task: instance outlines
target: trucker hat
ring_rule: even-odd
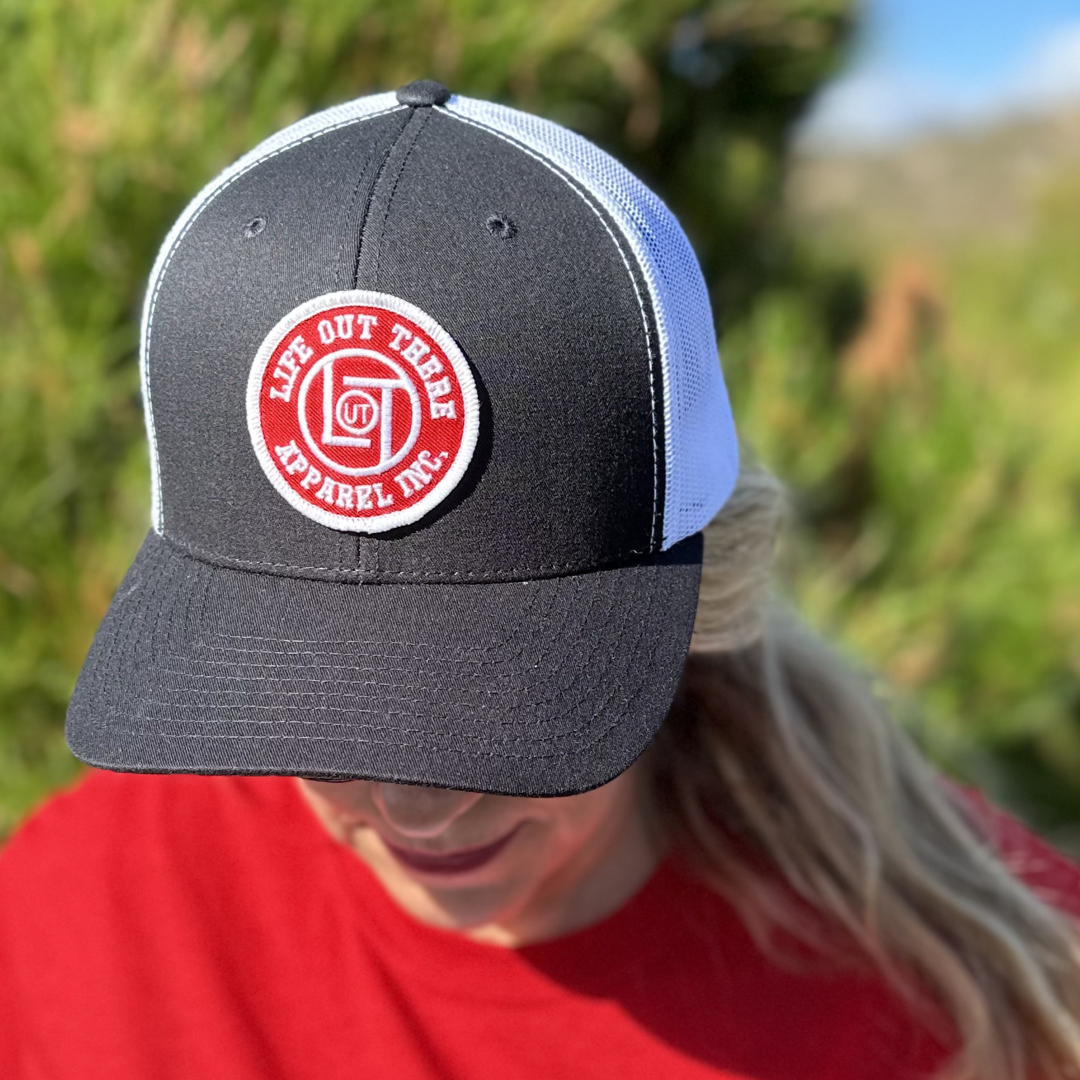
[[[687,654],[697,600],[703,529],[734,488],[738,454],[706,287],[692,248],[673,216],[654,194],[604,151],[554,123],[502,106],[464,97],[426,80],[327,109],[269,138],[217,177],[190,203],[165,239],[148,283],[142,327],[141,378],[150,451],[153,524],[95,637],[68,708],[67,738],[79,759],[109,770],[161,773],[270,774],[374,779],[524,796],[563,796],[599,786],[629,766],[653,737],[670,707]]]

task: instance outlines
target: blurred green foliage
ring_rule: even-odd
[[[784,223],[781,204],[787,135],[809,96],[841,61],[849,29],[849,0],[550,0],[540,8],[519,0],[300,0],[283,7],[246,0],[32,0],[0,0],[0,458],[6,466],[0,492],[0,833],[77,768],[61,740],[63,709],[91,635],[147,526],[148,482],[135,356],[142,289],[157,246],[186,201],[218,170],[272,131],[318,107],[429,75],[469,95],[505,101],[568,124],[612,151],[661,192],[683,222],[699,252],[722,323],[725,366],[743,436],[792,485],[798,517],[784,554],[792,590],[811,619],[885,674],[884,690],[932,753],[1067,842],[1080,808],[1080,427],[1070,421],[1070,403],[1080,400],[1080,302],[1070,289],[1080,256],[1080,207],[1050,201],[1040,231],[1008,253],[968,247],[933,265],[944,314],[931,312],[896,359],[852,346],[879,268],[869,256],[857,264],[795,241]]]
[[[736,414],[759,453],[794,489],[797,522],[788,539],[784,563],[800,607],[810,620],[883,674],[882,690],[931,756],[1018,813],[1072,853],[1080,857],[1080,293],[1080,198],[1075,178],[1065,178],[1048,194],[1029,234],[1007,243],[977,238],[898,253],[891,247],[859,252],[874,296],[861,336],[838,350],[812,288],[773,288],[724,339]]]

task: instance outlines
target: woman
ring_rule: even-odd
[[[767,473],[738,464],[702,281],[684,236],[654,196],[588,143],[535,119],[458,97],[426,81],[304,121],[226,171],[186,211],[163,248],[146,301],[143,380],[153,464],[155,524],[96,639],[68,713],[71,748],[100,771],[32,817],[0,858],[0,1062],[5,1076],[446,1077],[909,1078],[949,1075],[1006,1080],[1074,1075],[1080,1063],[1080,872],[980,801],[943,783],[907,744],[854,674],[769,601],[770,560],[783,497]]]
[[[1053,905],[1080,914],[1080,874],[977,797],[944,784],[902,735],[862,683],[833,652],[770,600],[770,556],[783,513],[783,490],[765,470],[748,467],[726,506],[707,528],[702,585],[690,654],[676,703],[647,755],[615,781],[553,810],[555,840],[502,851],[504,839],[546,806],[500,805],[497,797],[352,782],[338,785],[302,780],[305,796],[326,828],[370,866],[395,901],[419,920],[508,948],[543,940],[595,923],[631,894],[664,858],[678,861],[729,901],[771,959],[816,971],[849,968],[876,972],[913,1004],[912,1031],[923,1022],[943,1040],[920,1048],[928,1077],[932,1060],[953,1075],[983,1078],[1073,1075],[1078,1063],[1080,967],[1075,926]],[[475,836],[497,837],[486,880],[471,867]],[[441,849],[467,851],[428,859],[433,840]],[[906,1062],[894,1060],[887,1075],[908,1075]]]

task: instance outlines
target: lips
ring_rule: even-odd
[[[521,827],[520,823],[507,834],[490,844],[439,853],[421,852],[414,849],[401,848],[383,839],[383,843],[395,858],[409,869],[427,874],[446,875],[460,874],[477,869],[494,859],[509,843]]]

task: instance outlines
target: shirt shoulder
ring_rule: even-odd
[[[1080,920],[1080,866],[1074,861],[1015,817],[992,803],[983,793],[975,789],[961,788],[960,792],[974,819],[994,852],[1010,872],[1046,903],[1071,918]]]
[[[296,810],[299,797],[290,779],[278,778],[122,774],[93,769],[70,788],[51,797],[20,826],[0,852],[0,925],[21,914],[50,912],[59,919],[67,906],[91,897],[104,901],[129,889],[131,897],[145,891],[155,878],[183,876],[185,869],[207,871],[216,863],[229,866],[245,859],[244,852],[265,849],[265,840],[253,846],[253,838],[266,837],[269,827],[287,842],[306,821]]]

